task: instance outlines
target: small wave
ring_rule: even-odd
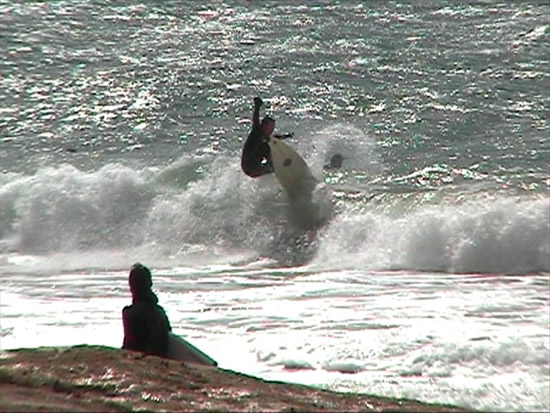
[[[78,259],[89,253],[111,250],[132,255],[137,251],[149,251],[169,261],[176,256],[184,257],[248,255],[253,259],[274,257],[281,262],[299,263],[311,256],[313,243],[308,233],[289,222],[288,200],[274,178],[270,176],[254,180],[243,178],[236,158],[220,157],[207,159],[191,157],[179,160],[161,170],[154,168],[137,170],[117,163],[108,164],[96,171],[83,171],[68,164],[40,169],[34,174],[11,173],[3,175],[0,188],[0,254],[18,254],[22,256],[72,254]]]

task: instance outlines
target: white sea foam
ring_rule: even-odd
[[[163,171],[137,170],[116,164],[108,165],[95,172],[85,172],[67,165],[39,170],[34,176],[11,174],[0,187],[2,227],[2,248],[4,253],[34,254],[83,253],[109,249],[153,251],[161,258],[193,256],[201,252],[212,256],[232,253],[280,256],[296,254],[298,260],[312,260],[315,265],[343,268],[404,269],[420,271],[491,273],[530,273],[550,270],[550,204],[548,199],[498,197],[494,199],[463,201],[458,206],[446,202],[403,206],[396,193],[390,209],[387,205],[357,208],[353,203],[344,205],[313,241],[312,235],[293,226],[288,201],[272,176],[254,180],[243,180],[237,167],[225,168],[235,160],[218,156],[209,167],[200,164],[200,179],[186,179],[183,190],[177,174],[170,168],[173,180],[167,182]],[[330,204],[329,198],[316,201],[321,205]]]

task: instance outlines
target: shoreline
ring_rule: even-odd
[[[71,347],[44,347],[27,349],[5,350],[0,352],[0,411],[106,411],[113,412],[143,410],[156,411],[283,411],[290,412],[337,411],[463,412],[468,410],[454,406],[352,393],[341,393],[303,385],[263,379],[226,369],[199,366],[104,346],[79,345]]]

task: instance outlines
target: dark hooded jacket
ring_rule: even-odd
[[[132,305],[124,307],[122,314],[124,330],[124,339],[122,348],[165,357],[167,356],[169,334],[171,327],[167,316],[164,310],[158,303],[158,299],[152,290],[152,279],[151,274],[148,268],[140,264],[135,264],[130,271],[129,283],[132,294]]]

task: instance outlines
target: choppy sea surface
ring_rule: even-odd
[[[455,404],[469,408],[505,411],[550,410],[550,4],[546,1],[243,1],[81,1],[0,2],[0,349],[85,343],[121,346],[122,338],[121,308],[130,302],[127,280],[128,268],[138,260],[153,269],[155,289],[175,329],[226,367],[265,378],[310,384],[326,388]],[[250,179],[240,171],[240,151],[249,130],[253,96],[262,97],[280,132],[295,132],[288,142],[306,159],[327,197],[315,200],[334,212],[324,226],[304,229],[274,176]],[[324,168],[335,152],[345,157],[341,170]]]

